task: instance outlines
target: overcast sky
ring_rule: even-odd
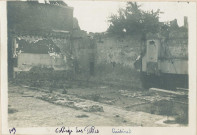
[[[74,15],[78,20],[80,28],[88,32],[102,32],[106,31],[109,25],[108,21],[107,21],[109,17],[111,14],[115,14],[119,8],[125,7],[126,2],[108,1],[76,1],[64,0],[68,5],[74,8]],[[153,9],[155,11],[158,9],[165,13],[160,15],[160,21],[170,21],[176,18],[178,21],[178,23],[181,27],[183,24],[183,17],[189,15],[189,10],[194,7],[194,4],[185,2],[140,2],[142,10],[149,11]]]

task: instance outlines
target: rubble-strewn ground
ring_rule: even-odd
[[[84,126],[88,125],[103,126],[186,126],[188,118],[187,107],[188,107],[186,98],[178,98],[172,95],[162,95],[146,90],[137,91],[129,89],[122,90],[108,86],[97,85],[95,86],[80,88],[82,87],[75,87],[64,89],[46,88],[42,88],[32,87],[25,85],[18,85],[15,83],[9,83],[9,91],[8,89],[9,101],[8,109],[9,115],[9,126],[20,127],[44,127],[69,125],[70,126]]]

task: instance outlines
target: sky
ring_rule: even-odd
[[[126,4],[125,2],[111,1],[76,1],[64,0],[68,5],[74,8],[74,15],[78,20],[79,25],[81,29],[86,31],[89,32],[105,32],[107,29],[109,25],[108,19],[111,14],[117,14],[117,10],[120,8],[124,8]],[[179,27],[183,25],[183,20],[184,16],[188,16],[190,13],[190,9],[194,7],[194,4],[190,2],[191,3],[183,2],[139,2],[140,5],[142,10],[147,11],[160,9],[160,11],[165,13],[160,15],[160,21],[164,22],[166,21],[170,21],[176,19],[177,19]]]

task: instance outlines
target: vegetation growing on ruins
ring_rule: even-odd
[[[109,17],[110,27],[109,25],[108,32],[111,33],[123,35],[122,34],[130,35],[137,34],[142,35],[149,32],[154,33],[160,32],[159,31],[161,23],[159,21],[160,10],[157,10],[156,12],[152,10],[153,11],[144,11],[140,9],[141,5],[140,5],[135,2],[127,2],[126,8],[120,8],[117,15],[114,14]]]

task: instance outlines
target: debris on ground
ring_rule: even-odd
[[[115,116],[116,117],[120,117],[117,113]]]
[[[98,105],[91,105],[93,106],[85,107],[85,110],[83,111],[92,112],[104,112],[103,107]]]
[[[35,97],[32,95],[22,95],[22,97]]]
[[[140,91],[135,91],[123,90],[119,90],[120,94],[123,96],[134,98],[136,98],[150,102],[153,102],[163,100],[168,100],[168,101],[172,99],[174,97],[172,96],[168,96],[170,95],[166,96],[160,95],[156,93],[152,93],[148,91],[147,93]]]
[[[77,97],[70,95],[63,95],[52,93],[54,94],[44,94],[36,97],[39,99],[50,102],[51,103],[58,104],[56,105],[61,105],[66,107],[70,107],[75,109],[79,109],[84,111],[87,112],[104,112],[103,107],[98,105],[94,105],[93,103],[89,101],[89,102],[87,101],[84,103],[85,100],[77,98]]]
[[[68,92],[65,88],[62,93],[63,94],[67,94]]]
[[[82,118],[89,117],[88,115],[84,114],[80,115],[75,116],[78,118]]]
[[[9,85],[9,96],[12,98],[9,98],[9,114],[10,120],[12,120],[19,115],[22,117],[24,117],[21,112],[13,109],[11,105],[16,107],[16,101],[20,100],[19,108],[15,109],[21,109],[23,105],[23,101],[29,101],[28,104],[26,102],[25,109],[31,103],[32,107],[34,104],[39,105],[39,103],[50,105],[58,108],[63,112],[55,111],[52,107],[49,109],[53,110],[54,116],[58,115],[59,119],[61,119],[63,115],[66,116],[69,114],[69,118],[75,119],[84,118],[84,120],[89,122],[90,118],[100,117],[105,118],[106,122],[112,121],[111,125],[115,123],[118,124],[139,126],[143,124],[143,126],[150,125],[168,126],[172,124],[172,121],[165,121],[171,124],[165,124],[162,120],[162,123],[154,123],[169,116],[175,118],[175,122],[178,124],[180,123],[186,125],[188,123],[187,104],[176,103],[172,101],[164,100],[165,99],[175,98],[171,95],[160,95],[154,92],[147,91],[125,90],[121,90],[112,88],[102,89],[100,87],[96,87],[87,89],[75,88],[70,89],[66,88],[67,94],[63,94],[64,88],[53,88],[53,92],[49,93],[49,89],[39,87],[36,91],[31,89],[31,87],[27,86],[21,86]],[[32,95],[35,97],[26,98],[21,97],[26,96],[28,95]],[[29,119],[29,112],[22,112],[27,114],[26,118]],[[68,111],[62,111],[63,109],[72,111],[72,113],[68,113]],[[72,121],[63,121],[64,124]],[[97,101],[93,100],[95,97],[99,99]],[[187,102],[181,98],[182,99],[178,99],[183,102]],[[39,111],[42,113],[46,109]],[[171,114],[169,114],[169,110],[172,110]],[[49,119],[44,117],[44,121]],[[38,99],[43,100],[38,102],[37,103]],[[32,103],[33,99],[36,103]],[[46,111],[42,114],[45,115]],[[24,91],[23,95],[21,91]],[[48,102],[42,102],[46,100]],[[15,113],[11,115],[10,113]],[[71,114],[74,116],[72,118]],[[29,111],[31,111],[31,107]],[[37,108],[38,110],[41,108]]]
[[[113,105],[116,101],[116,99],[112,99],[107,97],[102,96],[104,95],[98,94],[89,94],[91,95],[82,96],[81,98],[87,99],[90,100],[97,102],[105,103],[106,104]]]
[[[177,91],[168,90],[156,88],[150,88],[149,91],[157,92],[160,93],[158,92],[162,93],[171,94],[180,95],[184,95],[188,94],[188,91],[179,91],[181,90]]]
[[[13,108],[8,108],[8,113],[11,114],[18,112],[18,110]]]
[[[108,105],[113,105],[116,100],[105,100],[101,103],[110,104]]]

